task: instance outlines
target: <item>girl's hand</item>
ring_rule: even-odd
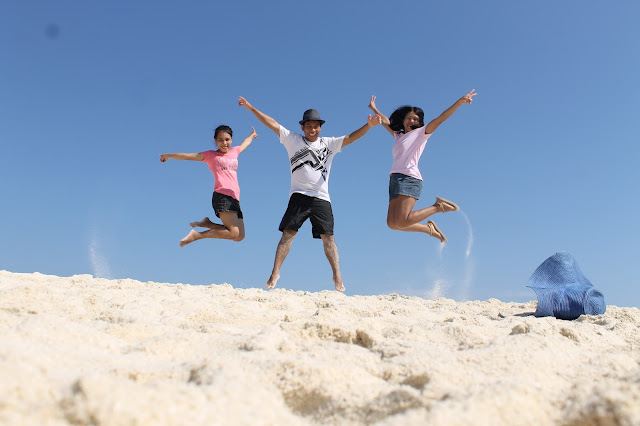
[[[461,98],[460,97],[459,102],[464,103],[462,104],[468,103],[472,103],[473,97],[477,95],[477,93],[475,93],[475,89],[472,89],[470,92]]]
[[[258,135],[254,128],[255,127],[252,127],[252,131],[250,135],[248,135],[254,139],[258,137]]]
[[[371,98],[370,102],[368,106],[371,109],[375,112],[377,112],[377,108],[375,102],[376,96],[372,95]]]

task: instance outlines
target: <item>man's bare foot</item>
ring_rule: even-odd
[[[335,290],[339,292],[343,292],[346,290],[343,284],[341,278],[338,282],[338,280],[334,280]]]
[[[272,275],[269,279],[265,286],[267,289],[271,289],[275,288],[277,282],[279,278],[279,275],[274,276]]]
[[[194,230],[191,230],[187,236],[183,238],[180,242],[180,247],[182,247],[198,239],[200,239],[200,233]]]
[[[212,225],[214,225],[214,223],[210,221],[210,220],[207,216],[200,221],[194,222],[189,223],[189,226],[194,227],[208,227]]]

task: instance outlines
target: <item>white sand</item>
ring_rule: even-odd
[[[98,279],[85,275],[64,278],[39,274],[18,274],[0,271],[0,424],[15,425],[95,424],[100,425],[303,425],[307,424],[458,425],[640,425],[640,309],[608,306],[606,315],[569,321],[525,316],[535,310],[536,303],[505,303],[495,300],[459,303],[446,299],[430,300],[396,295],[372,296],[347,296],[334,292],[307,293],[284,290],[236,289],[227,284],[206,286]]]

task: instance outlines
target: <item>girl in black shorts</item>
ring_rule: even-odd
[[[160,161],[164,162],[168,159],[198,161],[206,162],[214,176],[215,184],[212,200],[212,204],[215,214],[221,219],[222,224],[213,223],[207,216],[200,221],[190,223],[190,227],[201,227],[209,229],[200,233],[193,229],[180,242],[180,247],[200,239],[207,238],[226,239],[239,242],[244,239],[245,231],[242,213],[239,200],[240,191],[237,178],[238,155],[246,149],[257,135],[253,127],[251,133],[238,147],[231,147],[232,141],[232,130],[229,126],[221,125],[216,128],[214,138],[218,149],[206,151],[199,153],[167,153],[161,155]]]

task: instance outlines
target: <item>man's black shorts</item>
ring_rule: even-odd
[[[298,193],[293,193],[290,198],[287,209],[282,219],[279,229],[281,231],[286,229],[296,231],[296,233],[308,217],[311,221],[313,238],[320,239],[322,234],[327,235],[333,235],[334,219],[330,202],[319,198],[305,195]]]
[[[227,195],[214,192],[212,198],[212,206],[217,217],[220,217],[220,213],[225,212],[236,212],[238,218],[243,220],[243,215],[241,210],[239,201],[232,197]]]

